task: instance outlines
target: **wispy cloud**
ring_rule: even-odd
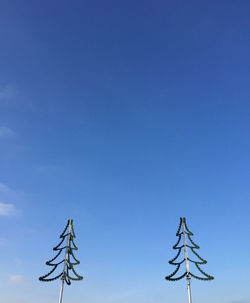
[[[14,258],[13,261],[16,265],[22,265],[23,263],[22,259],[18,258]]]
[[[11,192],[11,189],[6,185],[0,182],[0,192],[6,193]]]
[[[141,291],[142,290],[137,290],[133,289],[135,290],[125,290],[118,293],[112,294],[112,295],[108,297],[108,301],[111,302],[115,302],[119,301],[122,302],[127,301],[131,301],[129,300]]]
[[[9,244],[9,240],[7,238],[1,237],[0,240],[0,247],[3,247],[8,245]]]
[[[37,171],[40,173],[52,173],[60,171],[63,167],[60,165],[54,165],[50,164],[52,165],[41,165],[37,167]]]
[[[0,182],[0,216],[16,216],[20,215],[20,210],[16,208],[16,205],[25,198],[26,198],[26,195],[22,192],[17,191],[9,186],[2,182]]]
[[[0,100],[7,99],[9,99],[16,95],[16,90],[13,86],[9,85],[5,85],[7,86],[3,86],[1,87],[0,85]]]
[[[0,201],[2,198],[2,200],[7,198],[9,200],[10,198],[11,202],[13,200],[19,199],[23,197],[24,193],[17,191],[5,184],[6,183],[0,182]]]
[[[25,277],[21,275],[10,275],[9,278],[10,281],[15,282],[24,282],[25,281]]]
[[[12,204],[4,203],[0,202],[0,216],[10,216],[15,214],[16,210],[15,206]]]
[[[0,137],[8,137],[14,135],[14,131],[9,128],[4,126],[0,126]]]

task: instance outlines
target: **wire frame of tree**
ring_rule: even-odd
[[[192,239],[193,233],[189,229],[186,223],[185,217],[181,217],[178,229],[176,235],[178,239],[176,243],[173,247],[174,250],[177,250],[177,253],[175,257],[169,261],[169,264],[176,266],[176,268],[173,273],[165,277],[166,280],[171,281],[176,281],[181,279],[189,275],[197,279],[206,281],[215,279],[214,277],[208,274],[202,270],[201,266],[208,262],[198,254],[196,250],[200,248]],[[178,275],[179,271],[184,263],[186,261],[193,263],[198,271],[202,275],[200,276],[196,275],[191,272],[186,270],[182,275]],[[193,258],[185,257],[178,262],[179,257],[185,248],[189,250],[189,255],[192,254]],[[187,244],[181,241],[185,233],[187,236],[191,245]]]
[[[84,278],[78,274],[75,270],[74,266],[79,265],[80,261],[75,258],[74,251],[78,251],[78,249],[74,241],[75,235],[73,224],[73,220],[68,220],[67,224],[64,230],[60,236],[61,240],[58,245],[52,249],[57,253],[52,259],[46,262],[46,265],[52,267],[51,271],[45,275],[40,277],[39,280],[45,282],[49,282],[57,279],[61,277],[69,286],[72,281],[78,281]],[[54,275],[56,270],[61,264],[63,270],[58,273],[60,274]]]

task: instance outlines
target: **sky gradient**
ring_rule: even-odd
[[[53,283],[40,283],[37,278],[49,271],[45,262],[54,256],[53,248],[68,219],[73,218],[79,251],[75,255],[81,262],[76,271],[86,278],[65,289],[64,302],[113,303],[172,303],[187,302],[186,284],[184,280],[174,283],[166,282],[163,278],[174,270],[167,262],[176,254],[172,248],[180,217],[185,215],[189,227],[195,234],[193,239],[201,248],[199,254],[209,262],[203,268],[207,273],[216,276],[213,282],[192,281],[193,303],[250,303],[249,282],[250,252],[250,202],[250,165],[249,161],[250,143],[250,55],[250,4],[249,0],[231,1],[183,1],[153,0],[137,1],[85,0],[59,1],[1,0],[0,5],[0,250],[0,301],[4,303],[54,303],[58,300],[60,280]]]

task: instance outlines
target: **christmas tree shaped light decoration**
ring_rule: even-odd
[[[206,264],[207,261],[200,257],[198,253],[194,249],[200,249],[198,245],[194,243],[191,237],[193,234],[188,228],[186,223],[186,219],[184,217],[180,219],[180,223],[176,235],[178,238],[177,243],[173,247],[173,249],[178,250],[177,255],[173,259],[168,262],[171,264],[177,266],[174,272],[168,276],[165,277],[166,280],[171,281],[176,281],[181,279],[186,276],[187,281],[188,297],[189,303],[191,303],[191,296],[190,281],[191,277],[201,280],[205,280],[206,281],[215,279],[214,277],[207,274],[201,269],[200,265]],[[201,274],[201,277],[191,273],[189,267],[189,262],[193,263]],[[176,277],[177,272],[178,273],[181,266],[185,262],[186,271],[181,275]],[[191,251],[196,259],[198,258],[198,262],[193,260],[188,257],[188,248],[190,249],[189,252]],[[183,251],[184,249],[184,258],[178,262],[177,260]],[[191,244],[192,245],[187,245],[187,236]],[[183,237],[183,244],[180,242]]]
[[[74,266],[80,263],[74,255],[73,251],[78,249],[74,242],[75,235],[73,227],[73,220],[68,220],[67,224],[63,232],[60,236],[61,240],[57,246],[52,249],[58,252],[55,257],[50,260],[46,262],[46,265],[53,267],[51,271],[47,274],[39,278],[40,281],[47,282],[55,280],[61,277],[61,286],[60,290],[59,303],[63,302],[62,301],[64,282],[65,281],[67,285],[71,285],[71,281],[78,281],[83,279],[83,277],[77,274],[74,268]],[[51,277],[51,276],[58,267],[58,266],[63,264],[63,269],[60,273],[55,276]],[[71,277],[71,271],[75,275]],[[63,257],[63,251],[66,252]],[[58,258],[60,258],[57,263]],[[73,263],[71,260],[72,257]]]

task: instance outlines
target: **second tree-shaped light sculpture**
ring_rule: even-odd
[[[200,265],[206,264],[207,261],[200,257],[198,253],[194,249],[200,249],[198,245],[194,243],[191,237],[193,234],[188,228],[186,223],[186,219],[184,218],[180,218],[180,222],[178,230],[176,234],[178,238],[177,243],[173,247],[173,249],[178,250],[177,255],[173,259],[169,261],[170,264],[177,266],[174,272],[168,276],[165,277],[166,280],[171,281],[176,281],[186,277],[187,281],[188,297],[189,303],[191,303],[191,296],[190,281],[191,277],[201,280],[212,280],[215,278],[207,274],[201,269]],[[202,276],[198,276],[190,272],[189,266],[189,262],[193,263],[198,271]],[[179,276],[178,275],[179,270],[181,266],[185,261],[185,265],[186,271]],[[194,254],[194,256],[198,261],[193,260],[188,257],[188,250]],[[184,250],[184,258],[180,259],[179,257]],[[187,237],[189,241],[191,245],[187,244]],[[181,261],[177,261],[178,258]],[[183,242],[181,241],[183,238]]]
[[[50,260],[46,262],[46,265],[53,267],[51,271],[47,274],[39,278],[40,281],[47,282],[55,280],[61,277],[61,286],[60,290],[59,303],[63,302],[62,301],[64,282],[65,281],[67,285],[71,285],[71,281],[78,281],[83,279],[83,277],[77,274],[74,268],[74,266],[80,263],[75,257],[73,251],[78,249],[74,242],[75,235],[73,227],[73,220],[68,220],[67,224],[63,232],[60,236],[61,240],[57,246],[52,249],[58,252],[55,257]],[[63,268],[56,276],[52,276],[60,264],[62,264]],[[71,277],[71,271],[75,275]],[[64,251],[64,256],[63,254]]]

